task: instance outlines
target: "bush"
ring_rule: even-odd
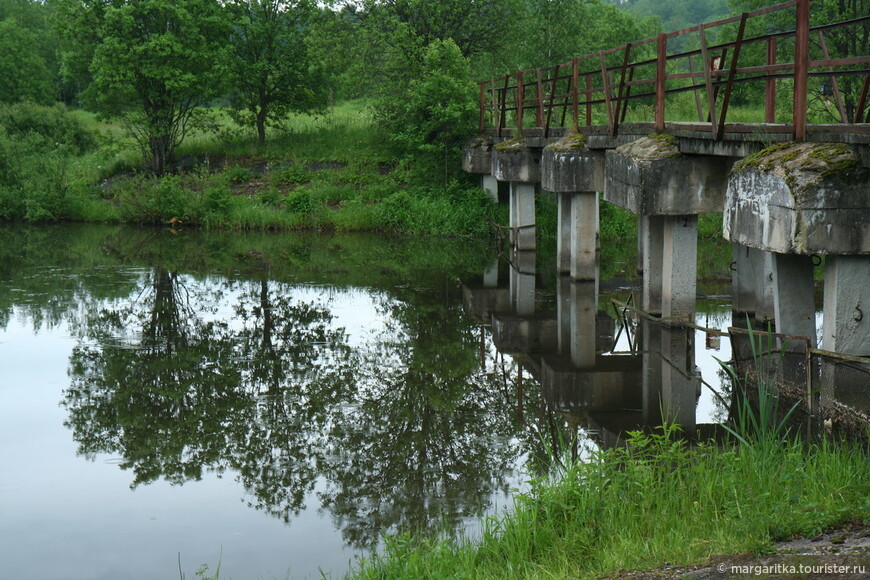
[[[286,165],[270,170],[269,180],[272,185],[280,186],[281,185],[296,185],[308,182],[310,179],[309,173],[302,167],[298,165]]]
[[[26,103],[18,103],[10,105],[0,105],[0,126],[4,127],[8,135],[14,139],[35,138],[51,149],[56,149],[63,146],[72,154],[80,155],[97,147],[97,136],[84,126],[80,120],[69,112],[65,106],[58,104],[50,107]]]

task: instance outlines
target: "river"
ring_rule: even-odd
[[[39,579],[192,578],[203,563],[223,578],[337,578],[380,545],[384,533],[477,533],[480,518],[510,509],[512,496],[570,447],[581,453],[612,444],[649,409],[640,390],[642,368],[614,380],[622,398],[592,412],[573,413],[570,397],[542,385],[542,372],[567,377],[556,353],[541,365],[514,349],[490,322],[505,292],[509,265],[492,247],[467,240],[418,240],[355,235],[236,234],[123,227],[68,226],[2,227],[0,239],[0,577]],[[600,288],[594,289],[596,330],[592,358],[623,366],[619,353],[631,353],[639,328],[621,328],[609,299],[627,300],[636,284],[631,247],[604,254]],[[698,425],[723,420],[728,390],[716,360],[730,358],[728,340],[706,340],[703,333],[681,347],[688,366],[709,385],[692,381],[693,419]],[[565,307],[567,286],[554,275],[553,256],[540,255],[533,267],[530,298],[539,337],[532,350],[549,348],[542,336],[553,336],[549,314]],[[726,285],[713,274],[711,285],[700,284],[698,323],[723,329],[732,322]],[[727,252],[718,246],[709,251],[721,258],[712,269],[727,272]]]

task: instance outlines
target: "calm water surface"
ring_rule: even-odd
[[[189,577],[205,562],[223,578],[341,577],[355,559],[377,548],[383,533],[431,533],[444,528],[475,533],[477,518],[508,508],[513,491],[545,467],[563,431],[578,430],[587,449],[608,443],[606,421],[579,421],[563,398],[555,401],[532,358],[497,342],[483,313],[471,305],[478,290],[492,291],[494,251],[472,243],[341,236],[235,235],[120,228],[73,227],[4,228],[0,237],[0,577],[39,579],[179,578],[179,569]],[[609,318],[605,295],[626,298],[632,281],[620,282],[630,260],[609,264],[599,304],[599,342],[623,350],[631,339]],[[531,292],[535,311],[556,312],[561,297],[549,263],[542,263]],[[727,344],[708,349],[702,336],[690,346],[705,380],[721,388],[713,356],[728,359]],[[706,387],[697,398],[698,422],[721,419],[725,407]],[[727,302],[714,300],[704,304],[698,321],[721,327],[731,323]],[[507,264],[501,263],[501,288],[506,293]]]

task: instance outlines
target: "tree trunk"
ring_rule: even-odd
[[[261,107],[257,113],[256,118],[256,126],[257,130],[258,142],[261,146],[265,144],[266,136],[266,130],[265,126],[267,114],[266,107]]]

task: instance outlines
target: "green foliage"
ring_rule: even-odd
[[[16,19],[10,18],[0,19],[0,53],[3,57],[0,61],[0,77],[3,81],[0,85],[0,103],[7,102],[31,101],[46,104],[50,103],[55,95],[54,76],[40,50],[43,39],[35,32],[23,27]]]
[[[412,164],[424,164],[438,176],[443,163],[445,179],[449,178],[451,170],[455,171],[460,153],[460,147],[474,130],[477,107],[475,100],[476,88],[470,77],[468,64],[455,43],[449,39],[445,41],[435,40],[425,49],[422,66],[417,76],[406,83],[406,92],[403,99],[384,98],[376,104],[377,118],[391,130],[394,142],[413,159]]]
[[[9,136],[15,138],[31,137],[41,142],[47,148],[65,147],[71,154],[81,154],[91,150],[97,146],[97,138],[94,132],[85,127],[79,118],[71,114],[65,106],[59,104],[52,106],[41,106],[28,103],[21,103],[12,105],[0,105],[0,126],[4,127]]]
[[[233,54],[230,67],[232,78],[232,113],[238,124],[256,127],[259,143],[265,143],[267,123],[280,121],[291,111],[308,111],[324,106],[319,73],[311,67],[302,33],[311,12],[306,2],[279,0],[234,0],[228,5],[233,17],[233,32],[230,37]]]
[[[229,25],[219,5],[208,0],[149,0],[141,2],[119,2],[109,6],[66,0],[71,5],[64,23],[70,58],[85,62],[92,78],[83,96],[88,103],[109,117],[121,119],[139,145],[150,168],[159,176],[167,170],[177,147],[192,128],[203,121],[198,107],[221,95],[226,77],[226,37]]]
[[[513,28],[506,31],[513,37],[502,59],[509,63],[512,70],[518,70],[550,66],[570,59],[646,37],[653,31],[638,18],[601,0],[526,0],[520,17]]]
[[[46,107],[25,103],[10,105],[0,105],[0,219],[33,221],[54,221],[74,217],[77,211],[76,203],[71,197],[68,176],[74,156],[92,148],[96,142],[95,136],[62,106]]]
[[[310,181],[311,177],[304,167],[294,164],[292,165],[283,165],[276,168],[270,169],[269,176],[270,183],[277,186],[284,185],[298,185]]]
[[[237,165],[234,165],[223,172],[224,177],[229,183],[238,184],[248,181],[253,178],[253,173],[249,168]]]

